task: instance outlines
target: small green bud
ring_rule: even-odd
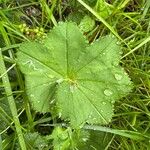
[[[35,28],[37,29],[34,29],[34,32],[37,33],[39,32],[39,29]]]
[[[26,26],[25,22],[24,24],[23,22],[22,27],[25,28]]]
[[[22,28],[19,30],[22,32],[24,32],[24,29]]]
[[[41,27],[40,30],[42,32],[44,32],[44,28]]]
[[[22,24],[21,23],[18,27],[21,29],[22,28]]]
[[[41,33],[38,32],[37,35],[39,38],[41,35]]]
[[[25,30],[25,32],[28,32],[29,31],[29,27],[26,27]]]
[[[28,31],[25,33],[28,35],[31,33]]]

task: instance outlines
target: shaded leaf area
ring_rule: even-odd
[[[113,138],[112,134],[107,133],[103,132],[93,131],[89,131],[89,135],[90,135],[88,139],[86,140],[88,141],[85,141],[85,145],[83,145],[79,146],[79,149],[82,150],[104,150],[108,148],[111,143],[111,139]],[[86,139],[82,139],[84,140]]]
[[[45,137],[42,136],[35,132],[33,133],[26,133],[24,136],[26,144],[28,150],[48,150],[49,149],[48,146],[48,142],[45,138]],[[18,143],[16,143],[16,149],[19,150],[20,150]]]
[[[11,120],[12,122],[11,118],[12,119],[11,111],[10,111],[8,102],[6,98],[0,98],[0,132],[1,132],[11,125]]]
[[[2,97],[4,98],[0,98],[0,134],[2,135],[2,139],[8,139],[9,142],[7,143],[12,142],[10,141],[12,140],[10,136],[13,132],[14,134],[15,129],[13,120],[10,108],[9,109],[9,104],[7,98],[8,97]],[[22,105],[23,103],[21,97],[17,97],[19,98],[16,98],[16,105],[18,110],[21,110],[22,109]],[[20,121],[24,122],[24,118],[23,120]]]
[[[80,127],[87,122],[90,124],[108,124],[111,120],[113,113],[113,105],[115,101],[121,98],[129,93],[132,87],[132,85],[128,76],[124,70],[119,64],[121,52],[121,49],[116,38],[112,36],[106,36],[97,40],[90,45],[80,31],[76,24],[69,22],[61,23],[47,34],[47,38],[40,42],[26,42],[21,45],[17,54],[18,62],[21,70],[25,75],[26,85],[26,89],[30,102],[35,110],[41,112],[51,112],[56,111],[59,116],[63,119],[70,121],[71,125],[75,127]]]

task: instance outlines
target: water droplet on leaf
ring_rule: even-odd
[[[107,89],[105,91],[104,89],[104,94],[107,96],[111,96],[113,93],[111,90]]]
[[[103,105],[106,105],[106,102],[102,102]]]
[[[34,95],[32,94],[30,94],[30,97],[34,97]]]
[[[115,43],[118,45],[122,44],[118,41],[118,42]]]
[[[112,99],[111,104],[114,104],[116,102],[113,100]]]
[[[85,143],[88,139],[86,138],[82,138],[82,139]]]
[[[61,118],[62,114],[63,113],[59,112],[58,117]]]
[[[49,74],[45,74],[50,78],[54,78],[54,76]]]
[[[108,122],[111,122],[111,119],[109,119]]]
[[[114,62],[113,63],[114,66],[118,66],[118,62],[116,61]]]
[[[71,85],[70,88],[70,92],[72,92],[72,93],[78,88],[74,85]]]
[[[51,104],[53,104],[55,100],[54,98],[50,103]]]
[[[116,74],[115,75],[115,79],[119,81],[120,80],[122,79],[122,75]]]
[[[65,80],[61,78],[62,79],[59,79],[55,82],[59,84],[63,82]]]

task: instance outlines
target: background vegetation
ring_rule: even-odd
[[[134,88],[130,94],[125,98],[115,103],[115,114],[110,124],[106,127],[95,127],[90,142],[94,145],[98,145],[98,150],[108,149],[113,150],[150,150],[150,66],[150,9],[150,0],[104,0],[77,0],[0,0],[0,45],[1,49],[0,54],[0,149],[7,150],[21,149],[19,145],[23,147],[28,147],[28,149],[53,149],[54,145],[58,145],[58,140],[52,141],[50,135],[52,132],[54,126],[61,125],[63,121],[58,118],[57,120],[53,120],[50,113],[41,114],[32,110],[29,104],[28,98],[25,93],[24,78],[19,69],[16,63],[16,52],[20,42],[31,40],[37,40],[43,38],[49,30],[59,22],[69,20],[77,23],[79,27],[87,38],[90,43],[102,36],[112,33],[119,39],[123,50],[121,64],[125,69],[131,78],[134,85]],[[19,136],[20,141],[17,140]],[[58,131],[60,134],[62,131]],[[4,66],[5,62],[6,69]]]

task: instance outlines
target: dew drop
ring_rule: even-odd
[[[91,114],[90,116],[89,114],[89,118],[92,118]]]
[[[125,71],[124,74],[124,75],[128,75]]]
[[[116,74],[115,75],[115,79],[119,81],[120,80],[122,79],[122,75]]]
[[[59,112],[58,117],[61,118],[62,114],[63,113]]]
[[[85,143],[88,139],[86,138],[82,138],[82,139]]]
[[[50,103],[51,104],[53,104],[55,100],[54,98]]]
[[[61,78],[57,80],[56,83],[60,84],[61,83],[65,80]]]
[[[57,24],[62,25],[64,23],[61,21]]]
[[[106,105],[106,102],[102,102],[103,105]]]
[[[118,62],[116,61],[114,62],[113,63],[114,66],[118,66]]]
[[[30,97],[34,97],[34,95],[32,94],[30,94]]]
[[[111,119],[109,119],[108,122],[111,122]]]
[[[120,56],[123,52],[121,51],[119,52]]]
[[[40,103],[40,101],[37,101],[37,103]]]
[[[111,104],[114,104],[116,102],[113,100],[112,99]]]
[[[104,90],[104,94],[107,96],[111,96],[113,94],[112,91],[108,90],[110,89],[105,89],[107,90]]]
[[[47,86],[46,82],[45,84],[44,82],[43,86]]]
[[[50,78],[54,78],[54,76],[53,75],[45,74]]]
[[[76,86],[72,85],[70,87],[70,92],[72,93],[78,88]]]
[[[118,42],[116,42],[117,45],[121,45],[120,44],[119,40]]]

